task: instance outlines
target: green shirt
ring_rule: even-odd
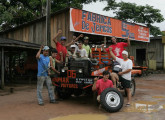
[[[55,69],[55,65],[56,61],[55,63],[55,58],[52,58],[52,56],[49,57],[52,59],[53,66]],[[50,74],[53,75],[51,74],[56,74],[56,72],[51,69]]]
[[[84,45],[82,46],[87,52],[88,57],[89,57],[89,53],[91,53],[91,49],[89,45],[82,44]]]

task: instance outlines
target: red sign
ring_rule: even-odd
[[[98,14],[82,10],[71,8],[70,9],[70,31],[87,33],[89,34],[93,34],[107,36],[114,36],[119,38],[128,37],[133,40],[141,41],[145,42],[149,42],[149,28],[139,25],[132,23],[130,23],[116,19]]]

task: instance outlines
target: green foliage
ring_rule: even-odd
[[[0,31],[6,30],[15,26],[22,24],[26,22],[31,21],[39,17],[43,17],[41,16],[45,15],[46,9],[46,1],[48,0],[0,0]],[[93,1],[95,2],[97,0],[51,0],[51,12],[55,12],[64,8],[69,7],[81,8],[80,9],[83,7],[83,4],[87,4],[93,2]]]
[[[109,11],[109,10],[113,10],[116,16],[115,17],[115,18],[123,20],[126,20],[130,22],[140,23],[144,24],[148,27],[150,28],[150,34],[156,36],[162,34],[159,28],[155,26],[151,25],[156,22],[159,23],[164,21],[164,19],[162,15],[161,14],[159,9],[154,9],[153,6],[146,5],[144,6],[135,4],[135,3],[120,2],[118,3],[114,0],[107,0],[107,5],[104,9],[104,10]]]

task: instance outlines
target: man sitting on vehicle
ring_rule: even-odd
[[[103,77],[104,78],[100,79],[96,77],[94,80],[94,83],[92,89],[93,91],[97,91],[98,95],[97,97],[97,101],[100,102],[100,94],[107,88],[112,88],[113,86],[113,84],[111,80],[109,80],[110,75],[109,71],[104,71],[103,73]]]
[[[117,42],[117,41],[116,37],[112,37],[111,39],[112,41],[112,45],[111,45],[107,48],[105,50],[104,45],[103,43],[102,45],[102,49],[103,47],[104,52],[109,52],[107,53],[111,52],[109,50],[110,46],[112,49],[112,51],[116,57],[123,59],[122,54],[123,49],[124,51],[124,47],[126,47],[130,46],[130,40],[127,38],[126,37],[127,43],[123,42]],[[111,78],[113,82],[115,89],[116,87],[116,78],[117,80],[115,73],[113,73],[115,72],[111,73]],[[115,65],[119,65],[120,64],[116,61],[113,62],[114,67]]]
[[[109,48],[110,54],[115,61],[119,62],[121,66],[122,72],[119,72],[118,75],[115,73],[113,73],[117,75],[115,76],[118,77],[119,74],[119,78],[118,78],[121,83],[122,86],[126,89],[127,95],[127,102],[126,106],[129,106],[131,102],[131,90],[130,92],[131,84],[131,76],[132,64],[133,64],[131,60],[129,59],[128,58],[128,52],[124,50],[122,53],[123,59],[116,57],[112,51],[112,48],[111,47]]]
[[[92,58],[92,52],[90,46],[88,45],[89,43],[89,37],[85,36],[84,39],[84,43],[82,47],[87,51],[87,53],[88,57]]]
[[[76,45],[71,45],[70,50],[69,52],[68,50],[68,57],[71,58],[76,58]]]
[[[86,50],[83,48],[82,47],[83,44],[82,41],[79,41],[78,46],[78,50],[76,52],[77,56],[81,58],[88,58],[88,56]]]

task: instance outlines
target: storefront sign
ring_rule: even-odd
[[[70,9],[70,31],[87,33],[89,34],[93,34],[107,36],[114,36],[119,38],[128,37],[133,40],[141,41],[145,42],[149,42],[149,28],[147,28],[147,27],[123,21],[109,17],[94,13],[82,10],[71,8]]]

